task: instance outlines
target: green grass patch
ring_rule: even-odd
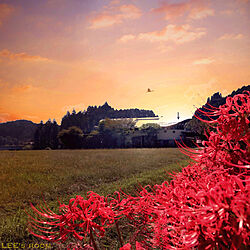
[[[42,195],[51,208],[58,208],[57,202],[57,198],[67,203],[70,197],[74,197],[77,194],[84,196],[86,192],[91,190],[102,195],[106,195],[120,189],[133,194],[141,183],[141,186],[159,184],[165,180],[170,178],[165,172],[179,171],[182,166],[186,166],[189,163],[187,157],[174,148],[169,148],[165,149],[140,149],[84,150],[36,151],[0,151],[0,242],[35,243],[36,239],[28,234],[26,227],[27,216],[24,212],[24,208],[29,209],[29,202],[36,204],[42,201]]]

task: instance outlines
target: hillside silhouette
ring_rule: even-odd
[[[240,88],[235,91],[233,91],[230,95],[223,97],[221,93],[219,92],[214,93],[212,96],[207,98],[207,103],[203,105],[203,106],[196,110],[194,116],[202,118],[202,119],[206,120],[210,119],[208,117],[202,114],[202,113],[198,111],[201,110],[205,112],[212,108],[211,107],[211,106],[216,107],[218,107],[225,104],[226,102],[226,98],[228,97],[232,97],[238,94],[240,94],[244,92],[245,91],[250,91],[250,85],[246,86],[244,86]],[[194,118],[196,117],[192,117]],[[216,118],[215,116],[214,118]]]
[[[109,128],[105,128],[107,132],[109,130],[110,135],[106,135],[107,139],[105,145],[104,141],[98,132],[98,126],[100,125],[100,121],[107,119],[131,118],[156,117],[156,116],[152,110],[134,109],[119,109],[119,110],[112,108],[107,102],[100,106],[89,106],[85,111],[76,112],[74,109],[71,113],[68,111],[61,121],[61,125],[58,125],[55,120],[51,121],[50,119],[44,123],[37,124],[27,120],[20,120],[3,123],[0,123],[0,148],[7,146],[22,146],[34,143],[33,148],[38,149],[52,148],[53,149],[60,147],[60,142],[58,136],[61,131],[65,131],[61,134],[67,135],[67,131],[80,131],[79,134],[83,133],[85,140],[94,145],[102,140],[103,146],[105,146],[112,138],[113,134],[118,132]],[[207,103],[200,107],[201,110],[206,111],[212,106],[216,107],[225,104],[227,97],[242,93],[245,91],[250,91],[250,85],[244,86],[232,92],[229,96],[223,97],[221,93],[217,92],[207,99]],[[197,110],[191,120],[186,120],[173,126],[172,129],[177,129],[184,128],[188,123],[188,128],[196,132],[199,130],[205,131],[204,130],[199,121],[194,117],[196,116],[205,119],[209,119]],[[118,125],[112,124],[111,127],[114,127]],[[103,129],[99,126],[99,132]],[[127,133],[125,130],[121,133]],[[72,130],[72,127],[77,128]],[[131,128],[127,127],[128,131]],[[118,131],[120,128],[116,128]]]
[[[17,121],[13,121],[4,123],[0,123],[0,146],[7,145],[23,145],[27,142],[33,141],[35,132],[37,128],[38,124],[31,122],[33,121],[23,120],[15,120]]]
[[[86,111],[81,111],[77,113],[73,110],[73,111],[70,115],[69,111],[62,119],[61,125],[61,129],[67,129],[70,127],[74,126],[78,127],[85,133],[89,133],[93,130],[95,126],[97,126],[100,120],[107,118],[111,119],[126,118],[133,118],[152,117],[156,117],[156,116],[152,110],[130,109],[123,109],[117,110],[113,108],[106,102],[104,105],[98,107],[96,106],[89,106]]]
[[[94,127],[98,125],[99,121],[106,118],[131,118],[152,117],[156,116],[152,110],[134,109],[119,109],[119,110],[112,108],[107,102],[100,106],[89,106],[86,111],[81,111],[77,113],[74,109],[71,113],[68,111],[61,121],[61,126],[58,125],[55,120],[52,123],[50,119],[45,123],[41,121],[40,125],[32,122],[33,121],[23,120],[12,121],[4,123],[0,123],[0,146],[13,145],[23,145],[38,139],[41,141],[42,145],[47,145],[48,147],[55,148],[58,146],[58,142],[55,138],[60,130],[65,129],[74,126],[79,128],[85,133],[90,133]]]

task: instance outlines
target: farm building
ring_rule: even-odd
[[[175,140],[178,141],[185,140],[185,136],[184,132],[186,132],[185,129],[171,129],[168,127],[161,127],[157,133],[157,140],[158,146],[162,147],[169,146],[176,146]]]
[[[190,146],[192,146],[194,141],[198,139],[196,134],[190,131],[185,128],[185,124],[191,119],[188,119],[181,122],[173,124],[166,126],[162,126],[157,129],[153,131],[149,129],[148,131],[146,130],[135,130],[132,134],[128,135],[126,139],[127,143],[127,146],[136,147],[176,147],[176,141],[181,142],[182,140],[186,144]],[[148,118],[147,120],[144,121],[148,121]]]
[[[171,147],[176,146],[176,142],[175,141],[181,142],[182,140],[186,144],[190,146],[194,144],[192,143],[198,139],[197,134],[196,134],[187,129],[185,125],[192,119],[186,119],[186,120],[167,126],[163,126],[158,130],[157,137],[157,142],[159,147]]]
[[[144,118],[140,118],[128,119],[135,122],[135,126],[126,133],[121,136],[120,132],[116,133],[113,133],[112,136],[113,143],[112,147],[138,148],[147,147],[147,148],[154,147],[176,147],[176,141],[183,142],[189,146],[193,146],[192,141],[196,141],[195,134],[188,130],[187,130],[185,125],[191,120],[189,119],[176,123],[168,124],[164,126],[159,126],[161,125],[156,122],[160,119],[157,117],[148,117]],[[118,121],[124,121],[128,122],[127,118],[121,118],[117,119],[110,119],[111,122],[113,120]],[[104,122],[104,120],[100,122]]]

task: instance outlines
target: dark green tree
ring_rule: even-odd
[[[63,129],[63,130],[59,132],[58,137],[60,141],[63,145],[64,149],[65,148],[73,149],[82,148],[83,144],[83,134],[82,130],[79,127],[73,126],[67,129]]]
[[[59,127],[55,120],[54,119],[53,124],[50,119],[45,123],[44,125],[42,121],[41,121],[36,130],[34,136],[34,149],[44,149],[46,148],[57,149],[59,144],[58,137]]]
[[[41,141],[42,133],[43,121],[41,121],[36,130],[34,136],[34,149],[41,149]]]
[[[156,147],[157,145],[157,133],[160,128],[160,125],[155,123],[146,123],[148,124],[144,124],[138,129],[140,130],[146,134],[146,136],[144,138],[144,146],[147,147]]]
[[[99,132],[101,140],[101,145],[106,148],[110,148],[125,147],[125,137],[134,130],[135,124],[135,122],[131,119],[119,119],[115,120],[111,119],[105,119],[100,121],[97,129]]]
[[[102,136],[99,132],[98,130],[95,130],[91,131],[84,139],[84,143],[83,147],[86,148],[101,148],[103,147],[103,143]]]
[[[73,111],[71,115],[69,111],[62,119],[61,125],[61,129],[67,129],[72,126],[76,126],[80,128],[81,128],[84,133],[89,133],[93,130],[95,126],[98,126],[100,120],[102,120],[108,118],[112,119],[115,118],[131,118],[146,117],[155,116],[155,114],[150,110],[129,109],[123,110],[116,110],[113,108],[106,102],[104,105],[98,107],[96,106],[89,106],[86,111],[76,113],[73,109]]]

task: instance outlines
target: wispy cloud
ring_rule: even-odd
[[[243,38],[244,36],[245,35],[238,33],[240,34],[225,34],[220,37],[219,36],[219,40],[239,40]]]
[[[200,38],[206,34],[206,30],[203,28],[193,28],[189,25],[175,25],[171,24],[166,26],[163,30],[144,33],[140,33],[140,34],[136,36],[132,35],[128,35],[122,36],[119,40],[122,42],[128,42],[128,41],[137,39],[138,40],[143,40],[151,42],[164,42],[171,41],[177,44],[179,44],[189,42]]]
[[[5,58],[12,60],[30,61],[49,61],[49,59],[44,57],[38,56],[36,56],[30,55],[24,52],[20,53],[14,53],[6,49],[0,51],[0,57]]]
[[[7,82],[1,79],[0,80],[0,93],[3,94],[3,93],[16,94],[20,93],[29,92],[30,92],[37,88],[36,87],[30,83],[18,82]]]
[[[131,40],[137,39],[136,38],[136,36],[131,34],[127,34],[129,35],[125,35],[120,38],[119,41],[125,43]]]
[[[203,58],[201,59],[195,60],[193,63],[193,65],[205,65],[210,64],[214,62],[214,59],[208,58]]]
[[[158,13],[162,13],[165,15],[165,19],[168,20],[179,18],[184,16],[188,18],[193,20],[205,18],[209,16],[215,15],[214,14],[214,10],[209,7],[208,5],[209,1],[199,0],[189,0],[189,1],[178,3],[164,3],[158,8],[153,9],[153,12]]]
[[[15,8],[10,5],[6,4],[0,4],[0,26],[2,25],[4,20],[13,13],[14,9]]]
[[[29,91],[33,89],[33,86],[30,84],[20,84],[22,85],[17,85],[12,88],[11,91],[15,93],[18,92],[25,92]]]
[[[118,6],[111,4],[113,5],[106,6],[105,5],[104,10],[96,14],[91,18],[90,22],[89,29],[97,29],[104,28],[112,26],[116,24],[120,24],[126,20],[131,20],[139,18],[142,15],[141,10],[134,5],[133,4],[123,5]]]

